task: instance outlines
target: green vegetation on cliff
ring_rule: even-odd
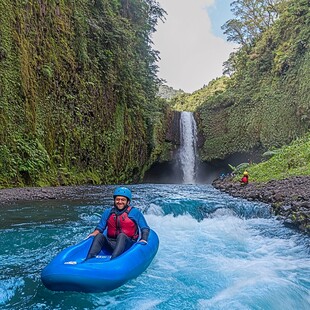
[[[222,159],[237,152],[250,152],[254,150],[264,151],[274,147],[278,148],[307,133],[310,126],[310,56],[309,51],[310,23],[309,2],[305,0],[265,1],[255,1],[239,0],[233,2],[236,18],[227,22],[223,27],[229,39],[240,44],[240,49],[231,55],[225,64],[225,72],[231,76],[225,83],[222,88],[211,94],[200,94],[193,104],[197,116],[199,131],[204,138],[204,144],[200,151],[201,160]],[[189,96],[175,104],[185,107],[193,101],[193,97]],[[262,20],[253,18],[262,15]],[[249,5],[253,5],[252,10],[248,11]],[[261,5],[268,3],[274,6]]]
[[[178,94],[169,101],[169,105],[176,111],[188,111],[193,112],[205,102],[207,97],[208,98],[222,92],[226,88],[226,84],[229,79],[224,76],[223,77],[216,79],[212,81],[206,86],[196,91],[191,94],[184,93],[182,94]]]
[[[250,165],[247,169],[249,172],[251,181],[262,182],[268,181],[272,179],[276,180],[280,180],[289,177],[306,175],[310,175],[310,134],[308,134],[302,138],[297,139],[289,145],[285,146],[280,149],[276,149],[272,151],[268,152],[269,156],[273,156],[271,158],[258,164],[254,164]]]
[[[164,136],[165,124],[162,124],[166,110],[163,102],[156,99],[157,87],[156,66],[157,52],[151,49],[150,36],[163,12],[156,1],[150,0],[125,1],[121,0],[108,0],[46,1],[28,0],[22,1],[0,0],[0,187],[32,185],[57,185],[89,183],[125,183],[139,180],[143,172],[160,149],[158,143]]]
[[[232,4],[236,18],[227,22],[223,27],[230,41],[240,43],[240,48],[237,52],[232,54],[225,64],[225,72],[231,77],[225,81],[224,87],[214,94],[201,94],[199,98],[200,104],[195,107],[200,132],[204,137],[204,144],[201,150],[201,156],[203,160],[222,159],[232,154],[243,152],[260,151],[266,158],[263,162],[256,164],[241,163],[238,167],[236,181],[239,181],[245,168],[250,172],[250,181],[263,182],[271,180],[280,180],[288,177],[310,175],[310,137],[309,133],[310,125],[310,55],[309,51],[310,35],[310,19],[309,0],[260,1],[236,0]]]
[[[223,158],[228,154],[243,151],[250,151],[257,148],[266,149],[273,147],[279,147],[306,133],[309,128],[310,101],[309,70],[310,59],[309,52],[309,10],[306,1],[287,1],[286,6],[280,13],[279,18],[270,27],[266,29],[249,44],[243,45],[238,52],[231,56],[229,63],[234,72],[225,91],[207,99],[204,105],[197,110],[200,128],[205,137],[205,143],[202,150],[202,159]]]

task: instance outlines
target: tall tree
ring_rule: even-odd
[[[258,37],[263,31],[271,26],[278,17],[279,13],[279,5],[287,0],[236,0],[231,3],[231,10],[234,14],[235,18],[227,21],[222,27],[222,29],[227,36],[228,41],[236,42],[237,43],[243,45],[252,43],[254,39]]]

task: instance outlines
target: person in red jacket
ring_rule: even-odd
[[[241,182],[241,185],[247,185],[249,180],[249,176],[247,171],[244,171],[243,176],[240,182]]]
[[[100,252],[102,248],[106,249],[111,252],[111,259],[115,258],[127,250],[138,240],[139,234],[139,228],[141,232],[141,237],[139,242],[146,244],[147,242],[150,229],[142,213],[136,208],[129,206],[132,196],[131,191],[125,187],[119,187],[114,192],[114,207],[105,210],[98,225],[95,229],[87,238],[94,236],[94,238],[86,259],[96,257]],[[103,233],[106,229],[106,234]]]

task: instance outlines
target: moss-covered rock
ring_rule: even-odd
[[[248,185],[244,186],[228,177],[214,180],[213,185],[214,187],[235,197],[239,197],[253,201],[260,201],[271,205],[275,216],[285,224],[298,229],[310,235],[309,225],[310,227],[310,194],[309,190],[310,186],[310,176],[305,176],[303,177],[294,177],[281,180],[272,180],[268,182],[260,183],[252,182],[250,181]]]
[[[165,128],[159,125],[165,117],[165,104],[156,98],[157,86],[156,69],[155,62],[158,56],[150,47],[150,36],[162,12],[157,3],[98,0],[93,2],[83,0],[73,1],[16,1],[0,0],[0,187],[32,185],[59,185],[89,183],[125,183],[138,181],[154,156],[153,152],[158,153],[157,140],[149,140],[153,136],[160,136]]]

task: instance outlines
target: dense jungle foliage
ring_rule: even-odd
[[[142,179],[144,173],[158,158],[169,160],[169,142],[165,141],[168,126],[172,118],[171,109],[195,111],[199,131],[204,140],[200,153],[201,160],[221,159],[238,152],[274,150],[309,132],[310,121],[309,50],[310,22],[309,0],[233,0],[231,6],[235,17],[224,24],[223,29],[229,41],[237,42],[240,47],[224,64],[224,76],[215,80],[192,94],[183,93],[179,89],[177,98],[169,99],[169,108],[164,100],[158,98],[157,58],[159,53],[153,50],[150,37],[155,30],[158,19],[162,19],[165,13],[156,0],[26,0],[20,1],[0,0],[0,187],[59,185],[88,183],[99,184],[136,182]],[[298,141],[307,147],[301,147],[301,162],[309,161],[308,142],[307,138]],[[308,171],[308,166],[302,165],[304,171]],[[261,178],[253,169],[251,173]]]
[[[164,84],[160,84],[159,86],[158,95],[159,97],[164,99],[169,100],[181,94],[183,94],[185,93],[182,89],[176,90],[169,86]]]
[[[126,183],[139,180],[145,170],[157,157],[161,151],[165,128],[164,120],[167,110],[164,102],[156,99],[158,79],[156,61],[159,54],[152,49],[150,37],[155,30],[158,19],[162,19],[164,12],[155,0],[77,0],[73,1],[55,0],[26,0],[20,1],[0,0],[0,187],[35,185],[40,186],[91,183]]]
[[[264,153],[264,156],[269,159],[258,164],[251,164],[246,168],[249,172],[251,181],[262,182],[269,181],[270,179],[279,180],[290,177],[295,176],[299,176],[310,175],[310,132],[303,137],[296,139],[290,144],[283,147],[279,149],[274,149]],[[241,175],[238,175],[238,181],[241,177]]]
[[[223,92],[226,88],[226,83],[230,78],[223,76],[212,81],[207,85],[196,91],[191,94],[185,93],[179,93],[177,94],[169,100],[169,104],[173,110],[180,111],[188,111],[192,112],[196,111],[198,107],[204,103],[206,99],[215,95]]]
[[[280,180],[296,176],[310,176],[310,132],[304,136],[293,141],[289,145],[285,145],[280,148],[274,148],[263,153],[262,156],[263,160],[261,162],[257,163],[251,161],[241,163],[236,166],[229,164],[230,169],[235,181],[239,182],[242,177],[245,171],[249,172],[251,182],[266,182],[272,180]]]
[[[309,51],[310,21],[309,0],[238,0],[231,3],[232,10],[235,18],[226,22],[222,27],[229,40],[238,43],[240,47],[224,64],[224,76],[211,82],[205,87],[191,94],[183,94],[173,98],[170,102],[174,109],[195,111],[200,134],[205,141],[200,151],[201,160],[223,159],[231,154],[258,150],[262,153],[269,149],[278,148],[307,133],[310,126],[310,58]]]
[[[232,3],[236,19],[227,22],[223,27],[230,40],[240,43],[240,49],[231,55],[225,64],[225,71],[230,77],[226,82],[223,90],[205,98],[204,102],[197,108],[196,113],[200,130],[203,134],[205,141],[201,151],[202,160],[218,159],[237,152],[249,152],[256,149],[267,150],[274,147],[278,148],[307,133],[310,126],[310,56],[309,51],[310,21],[309,0],[259,1],[238,0]],[[274,17],[263,24],[257,16]],[[272,3],[274,7],[266,6],[254,7],[265,2]],[[252,3],[252,11],[247,10]]]

